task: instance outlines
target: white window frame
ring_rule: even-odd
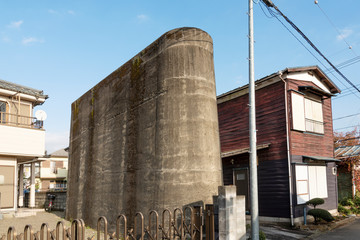
[[[328,198],[327,179],[327,172],[326,174],[327,166],[322,166],[306,165],[296,164],[295,166],[296,186],[297,204],[304,204],[309,200],[315,198]]]
[[[322,102],[319,102],[308,98],[304,98],[305,119],[305,130],[308,132],[312,132],[317,133],[324,134],[324,130],[323,111],[323,107]]]
[[[303,94],[296,92],[291,92],[292,119],[292,129],[295,130],[302,131],[311,132],[319,134],[324,134],[323,103],[310,98],[306,98]]]

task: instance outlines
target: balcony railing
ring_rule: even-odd
[[[3,112],[0,112],[0,124],[4,125],[8,125],[13,126],[30,128],[37,129],[43,129],[43,121],[40,121],[38,120],[34,117],[25,116],[16,114],[12,114]]]

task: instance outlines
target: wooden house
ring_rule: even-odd
[[[259,210],[260,220],[279,221],[291,221],[292,224],[301,222],[304,215],[305,202],[316,197],[324,198],[325,202],[321,207],[333,213],[337,212],[337,199],[336,168],[334,156],[331,99],[333,95],[340,92],[339,88],[329,79],[319,67],[315,66],[308,67],[288,68],[256,81],[256,116],[257,138]],[[249,183],[249,130],[248,84],[223,94],[217,97],[222,160],[223,166],[223,179],[225,185],[237,185],[237,195],[245,195],[247,199],[247,210],[250,210]]]

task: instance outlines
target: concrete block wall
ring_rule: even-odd
[[[231,185],[229,186],[219,186],[218,207],[219,240],[246,240],[246,224],[245,201],[245,196],[236,196],[236,186]]]

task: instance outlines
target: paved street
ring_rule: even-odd
[[[353,222],[349,224],[320,235],[319,237],[313,239],[320,240],[345,240],[343,239],[350,240],[359,240],[360,238],[360,217]]]

